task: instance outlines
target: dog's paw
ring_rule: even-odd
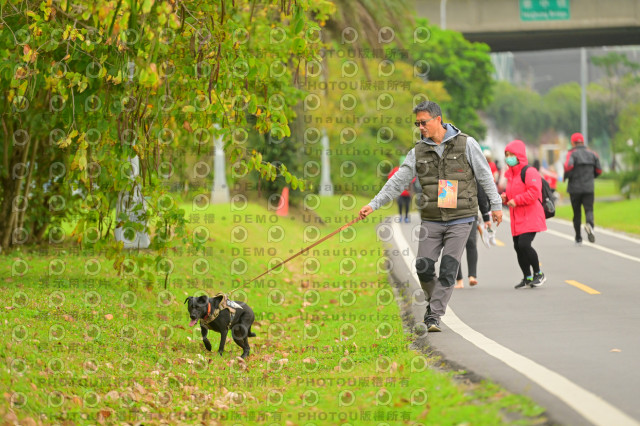
[[[218,352],[220,356],[223,356],[224,351],[223,350],[219,350]]]
[[[205,341],[204,342],[205,348],[209,351],[211,351],[212,350],[212,346],[210,342],[207,340]]]

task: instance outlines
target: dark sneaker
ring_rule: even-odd
[[[439,321],[435,319],[427,319],[425,323],[429,332],[441,332],[441,329],[439,325]]]
[[[424,317],[424,323],[426,324],[429,318],[431,317],[432,313],[430,306],[431,305],[427,305],[426,311]]]
[[[534,274],[533,280],[531,281],[530,282],[531,287],[538,287],[542,285],[546,280],[545,274],[541,272],[539,273]]]
[[[585,223],[584,227],[587,234],[587,235],[589,242],[594,243],[595,241],[595,237],[592,226],[588,223]]]
[[[530,286],[531,280],[527,279],[528,278],[523,278],[522,281],[514,286],[515,289],[519,289],[528,286]]]

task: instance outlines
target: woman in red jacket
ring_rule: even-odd
[[[537,287],[543,284],[546,279],[545,275],[541,272],[537,253],[532,246],[532,242],[537,232],[541,232],[547,229],[544,211],[541,203],[542,193],[541,175],[534,167],[527,167],[524,182],[521,177],[521,171],[528,163],[525,144],[519,140],[514,140],[505,147],[505,161],[508,166],[505,176],[507,180],[506,192],[502,194],[503,203],[509,206],[511,227],[515,251],[516,251],[519,265],[525,277],[514,287],[518,289],[526,286]]]

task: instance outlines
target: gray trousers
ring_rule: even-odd
[[[447,305],[452,294],[462,254],[468,238],[473,227],[473,222],[447,226],[443,224],[428,222],[422,222],[420,232],[418,252],[416,263],[417,273],[428,304],[425,319],[438,319],[445,314]],[[435,273],[435,265],[442,252],[442,258],[440,264],[439,277]]]

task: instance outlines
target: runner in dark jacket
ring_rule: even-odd
[[[570,195],[571,204],[573,209],[573,221],[575,233],[575,241],[578,245],[582,244],[581,228],[582,216],[581,205],[584,209],[586,218],[584,227],[590,242],[595,242],[594,227],[594,215],[593,211],[594,197],[594,179],[602,173],[599,158],[596,153],[585,147],[584,142],[584,136],[580,133],[574,133],[571,137],[572,149],[568,152],[564,166],[564,179],[568,180],[567,191]]]

